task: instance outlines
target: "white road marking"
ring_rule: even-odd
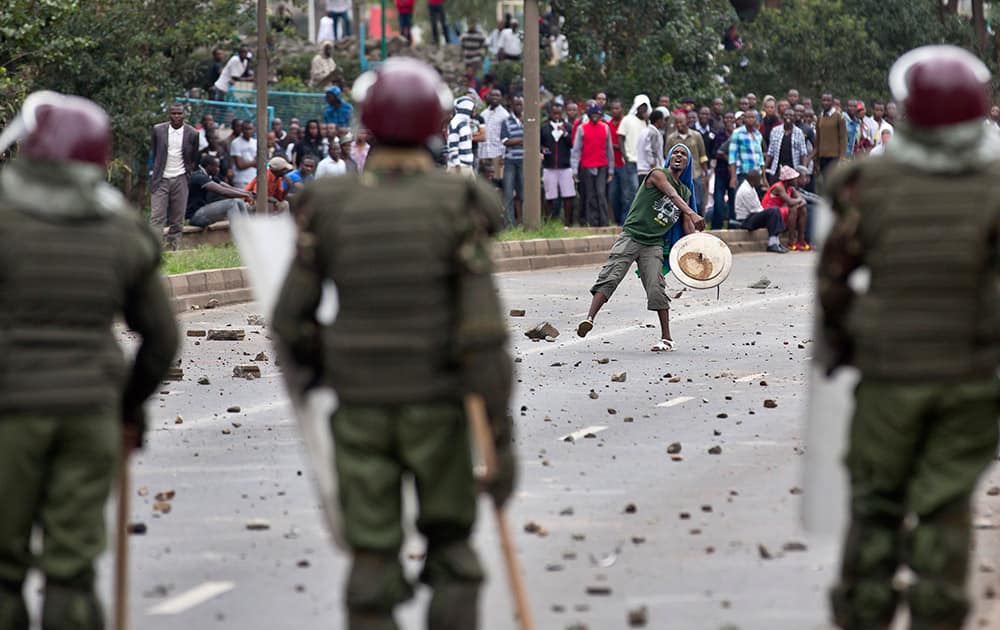
[[[750,382],[763,377],[767,375],[767,372],[759,372],[735,379],[734,382],[741,383]]]
[[[209,581],[165,601],[148,611],[148,615],[174,615],[184,612],[209,600],[232,590],[236,585],[232,582],[213,582]]]
[[[667,408],[680,405],[695,399],[690,396],[679,396],[667,401],[658,404],[655,406],[663,408]]]
[[[558,441],[576,441],[582,439],[588,434],[595,434],[604,431],[609,427],[606,426],[590,426],[585,428],[560,437]]]
[[[763,306],[779,302],[789,301],[812,297],[813,291],[803,291],[782,295],[778,295],[740,303],[728,304],[702,309],[676,316],[671,318],[671,323],[713,316],[732,311]],[[526,350],[521,354],[530,355],[568,348],[585,342],[609,338],[636,331],[642,324],[632,324],[628,326],[610,330],[596,334],[592,333],[585,338],[572,338],[558,344],[539,344],[539,347]]]

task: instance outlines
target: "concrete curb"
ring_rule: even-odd
[[[524,272],[555,268],[584,266],[601,264],[606,260],[609,250],[618,237],[620,228],[601,228],[602,233],[578,237],[496,242],[493,254],[496,272]],[[252,295],[248,273],[245,267],[200,271],[164,276],[164,282],[176,313],[251,301]],[[750,233],[743,230],[721,230],[711,232],[726,242],[734,253],[764,251],[766,247],[766,231],[760,230]]]

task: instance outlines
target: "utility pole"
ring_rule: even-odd
[[[256,100],[257,134],[257,178],[256,213],[267,214],[268,191],[267,182],[267,146],[266,142],[268,130],[267,102],[268,66],[267,36],[268,32],[267,15],[267,0],[257,0],[257,54],[256,85],[257,89]]]
[[[524,224],[529,228],[537,228],[541,221],[541,194],[540,109],[539,104],[540,82],[539,53],[539,9],[538,0],[524,0],[524,132],[523,185],[522,216]]]

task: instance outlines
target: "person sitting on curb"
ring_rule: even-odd
[[[780,209],[775,207],[764,208],[757,193],[761,182],[761,172],[757,168],[747,173],[747,177],[737,190],[735,198],[735,213],[737,221],[748,231],[752,231],[762,228],[766,228],[768,232],[767,251],[780,254],[788,253],[788,249],[780,243],[779,235],[786,230]]]
[[[288,210],[289,203],[285,200],[288,190],[292,187],[287,175],[293,170],[293,166],[281,157],[275,157],[268,163],[267,178],[268,212],[273,213],[280,213]],[[244,189],[256,195],[258,178],[255,177]]]
[[[225,184],[219,175],[220,163],[218,157],[206,155],[202,157],[200,166],[190,179],[186,216],[190,225],[203,228],[219,221],[225,220],[233,210],[243,213],[248,212],[247,203],[253,203],[253,196],[250,192]]]
[[[796,169],[786,166],[782,166],[778,175],[780,179],[769,187],[760,204],[765,208],[778,207],[788,230],[789,249],[793,251],[812,251],[812,246],[807,243],[805,235],[806,225],[806,200],[797,194],[793,186],[797,184],[800,174]]]
[[[704,229],[705,221],[689,205],[692,195],[689,186],[682,183],[685,178],[691,183],[690,154],[686,146],[678,144],[671,148],[668,161],[669,169],[655,168],[644,179],[632,203],[620,236],[612,247],[608,259],[591,289],[592,299],[587,318],[578,324],[577,334],[584,338],[593,328],[595,315],[613,294],[633,263],[637,261],[639,276],[647,293],[647,309],[657,312],[661,330],[660,339],[651,349],[655,351],[669,351],[675,348],[669,328],[669,308],[670,300],[666,294],[664,277],[665,237],[671,234],[678,222],[682,222],[684,234]]]

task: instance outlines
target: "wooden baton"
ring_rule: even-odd
[[[502,552],[507,572],[509,584],[515,605],[515,612],[521,630],[535,630],[520,562],[515,549],[512,535],[503,507],[493,502]],[[496,455],[492,432],[489,423],[484,399],[479,394],[468,394],[465,398],[465,411],[472,430],[475,448],[480,464],[481,471],[478,475],[481,481],[489,481],[495,478],[498,471]]]

